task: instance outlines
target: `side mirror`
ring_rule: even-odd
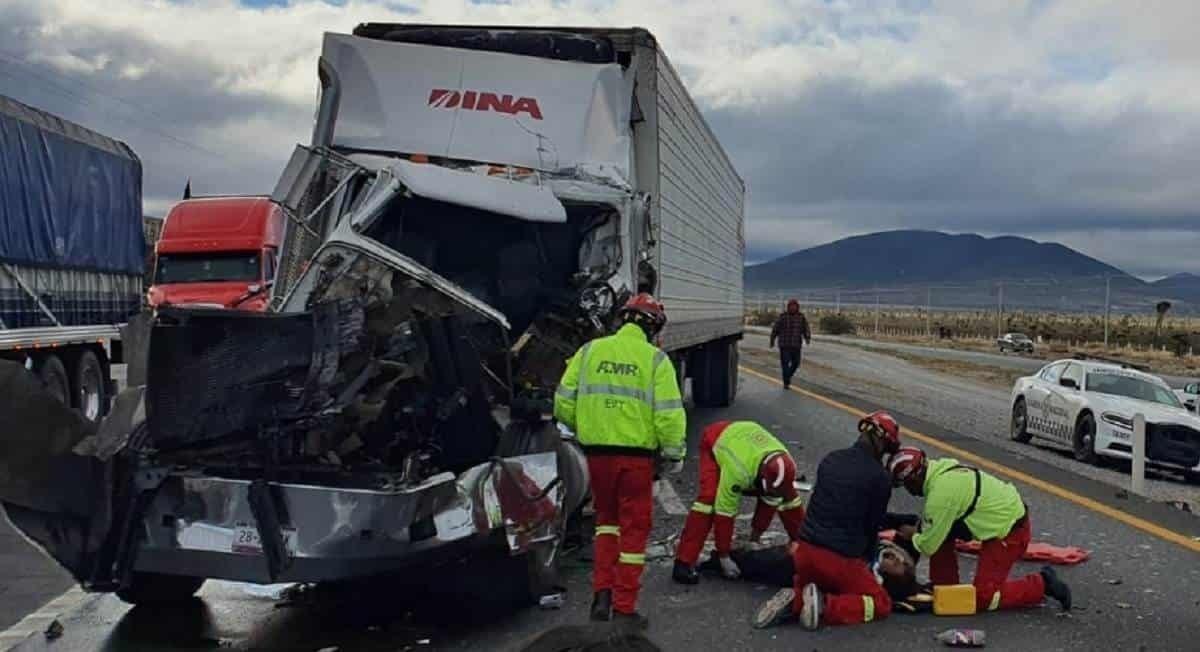
[[[1078,389],[1079,387],[1077,382],[1073,379],[1063,377],[1065,378],[1060,378],[1060,384],[1061,386],[1073,389]]]
[[[1185,386],[1183,391],[1187,394],[1200,394],[1200,384],[1193,383]]]

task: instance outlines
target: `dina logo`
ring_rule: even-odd
[[[463,91],[444,89],[432,89],[428,101],[428,106],[440,109],[458,109],[500,113],[516,116],[524,113],[534,120],[543,120],[543,115],[536,98],[526,97],[518,97],[508,94],[500,94],[470,90]]]

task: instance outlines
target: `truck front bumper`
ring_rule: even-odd
[[[512,555],[525,552],[534,544],[555,540],[562,522],[564,491],[562,484],[551,485],[559,475],[555,452],[518,456],[473,467],[456,477],[451,472],[432,476],[419,485],[384,489],[366,489],[267,482],[286,552],[282,563],[273,568],[263,549],[269,534],[260,535],[248,481],[172,472],[163,482],[141,517],[142,540],[135,558],[135,570],[260,583],[329,581],[397,571],[415,563],[428,563],[466,547],[488,541],[492,532],[503,531]]]

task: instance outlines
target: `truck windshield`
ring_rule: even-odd
[[[1181,408],[1182,406],[1173,392],[1168,389],[1134,377],[1108,373],[1089,373],[1087,377],[1087,391],[1119,396]]]
[[[155,279],[156,284],[233,281],[255,281],[260,279],[260,255],[256,252],[239,252],[235,253],[161,254],[158,257]]]

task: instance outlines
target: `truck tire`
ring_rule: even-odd
[[[65,405],[71,406],[71,392],[69,378],[65,367],[58,355],[48,354],[38,364],[38,374],[46,390],[60,400]]]
[[[92,350],[85,350],[75,359],[72,388],[74,398],[72,404],[81,414],[85,418],[94,422],[100,422],[107,410],[106,383],[104,369],[97,355]]]
[[[141,572],[135,572],[129,585],[116,591],[118,597],[125,602],[135,605],[165,605],[182,603],[190,600],[205,582],[205,578]]]
[[[696,370],[700,373],[693,375],[693,396],[697,406],[709,408],[724,408],[732,404],[736,396],[738,379],[738,359],[739,353],[736,340],[727,340],[708,344],[699,354],[699,363]]]

